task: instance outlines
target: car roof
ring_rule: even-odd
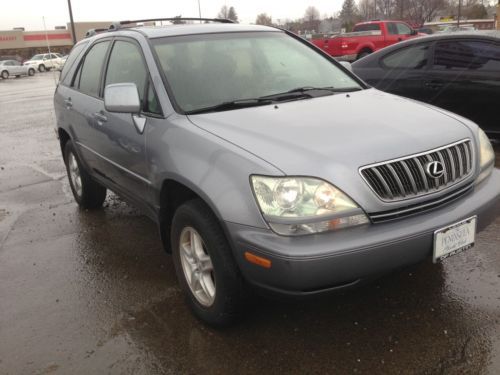
[[[136,31],[151,39],[164,37],[218,33],[254,32],[279,32],[282,30],[272,27],[257,25],[245,25],[233,23],[195,23],[191,24],[173,24],[157,26],[128,26],[102,31],[93,36],[85,39],[97,39],[103,37],[107,37],[115,35],[119,35],[124,32]]]

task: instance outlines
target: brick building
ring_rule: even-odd
[[[71,49],[73,45],[70,25],[68,24],[66,28],[53,30],[41,31],[27,31],[16,29],[14,30],[0,31],[0,56],[18,56],[20,59],[25,60],[38,53],[47,53],[49,44],[51,52],[56,52],[64,54],[68,53]],[[113,22],[75,22],[75,29],[76,39],[81,40],[89,29],[96,28],[107,28]]]

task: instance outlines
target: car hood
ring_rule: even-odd
[[[471,129],[451,115],[420,103],[373,89],[361,91],[251,108],[188,116],[192,123],[236,145],[261,158],[281,170],[284,174],[321,177],[349,193],[362,181],[358,171],[362,166],[429,150],[467,138],[473,138]]]

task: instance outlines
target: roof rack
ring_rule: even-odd
[[[98,34],[109,30],[110,29],[102,28],[98,28],[94,29],[90,29],[86,32],[85,37],[86,38],[88,38]]]
[[[180,21],[203,21],[207,22],[228,23],[236,23],[233,21],[228,19],[216,18],[206,18],[184,17],[173,17],[169,18],[156,18],[148,19],[132,20],[128,20],[116,22],[109,26],[109,30],[113,30],[121,28],[126,25],[141,23],[151,22],[155,22],[160,21],[158,22],[167,21],[171,22]]]

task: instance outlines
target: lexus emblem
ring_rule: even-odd
[[[429,177],[434,178],[436,179],[441,177],[444,173],[444,167],[442,163],[438,161],[431,161],[433,162],[428,162],[425,167],[426,172]]]

